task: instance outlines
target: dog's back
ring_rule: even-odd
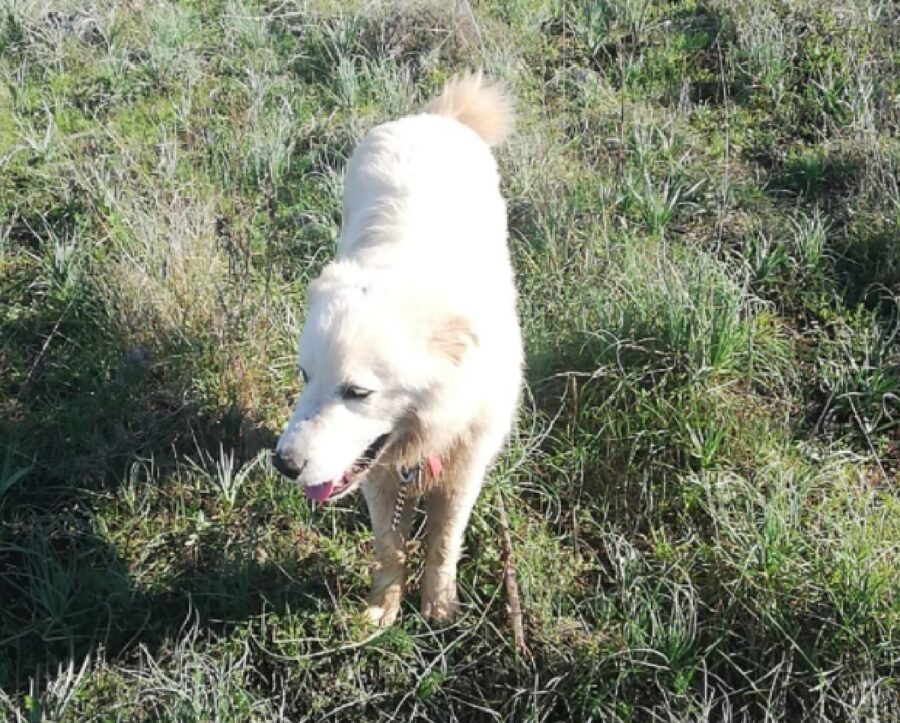
[[[438,96],[427,104],[423,112],[380,125],[368,133],[354,153],[347,167],[342,231],[338,251],[339,258],[353,258],[365,266],[394,267],[417,273],[426,265],[440,269],[443,276],[478,273],[476,267],[495,277],[508,264],[505,205],[500,194],[498,168],[489,147],[502,141],[513,128],[512,103],[502,86],[488,82],[478,73],[449,82]]]

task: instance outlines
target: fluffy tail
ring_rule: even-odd
[[[453,79],[447,83],[440,94],[429,102],[424,108],[425,112],[450,117],[470,127],[490,146],[494,146],[502,142],[513,130],[514,118],[512,98],[504,86],[497,82],[486,81],[480,71]]]

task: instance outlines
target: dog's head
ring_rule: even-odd
[[[397,280],[396,274],[366,271],[346,261],[332,263],[310,287],[308,315],[300,339],[298,370],[305,384],[289,422],[278,443],[273,461],[278,471],[301,484],[309,497],[319,502],[340,498],[358,487],[373,464],[409,442],[408,437],[418,432],[411,420],[419,420],[422,412],[434,414],[434,406],[453,398],[452,389],[460,380],[465,356],[477,338],[464,320],[429,303],[428,289],[417,289]]]

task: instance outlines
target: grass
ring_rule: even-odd
[[[897,7],[879,0],[822,3],[490,0],[472,4],[287,2],[80,3],[13,0],[0,13],[0,713],[5,720],[691,720],[887,721],[899,716],[900,328],[900,63]],[[452,73],[478,66],[507,81],[519,99],[519,134],[500,152],[528,354],[528,386],[516,432],[477,505],[461,566],[463,614],[453,626],[433,630],[419,617],[413,593],[396,628],[373,634],[358,617],[370,574],[371,538],[360,498],[315,511],[273,472],[265,457],[297,391],[292,360],[308,282],[330,258],[339,226],[342,166],[366,128],[420,106]],[[517,658],[508,629],[495,503],[501,496],[509,513],[531,660]]]

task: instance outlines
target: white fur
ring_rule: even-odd
[[[487,468],[503,444],[515,413],[521,381],[522,352],[513,277],[506,240],[506,207],[500,193],[498,170],[489,148],[511,125],[510,103],[501,89],[476,75],[450,84],[422,113],[378,126],[367,134],[354,153],[347,168],[342,228],[337,257],[311,286],[308,316],[300,338],[299,365],[310,376],[276,451],[300,471],[298,482],[309,487],[340,479],[359,456],[379,435],[390,434],[390,442],[362,483],[372,518],[379,563],[367,616],[375,622],[388,625],[396,616],[405,581],[405,519],[397,532],[389,528],[398,489],[394,464],[418,465],[428,455],[441,455],[446,472],[429,487],[429,543],[422,592],[422,611],[436,619],[451,616],[456,606],[455,571],[465,528]],[[340,390],[347,383],[373,391],[367,399],[342,400]]]

